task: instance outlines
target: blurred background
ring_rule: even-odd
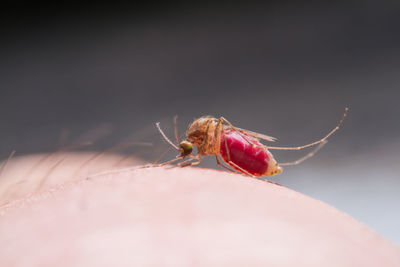
[[[166,146],[154,126],[155,121],[161,121],[169,136],[173,137],[173,115],[179,115],[179,130],[182,134],[193,119],[203,115],[223,116],[239,127],[278,137],[277,145],[288,146],[305,144],[320,138],[335,126],[346,106],[351,109],[342,127],[316,156],[300,165],[285,168],[283,174],[272,178],[276,182],[325,202],[349,214],[400,246],[400,122],[400,5],[398,1],[266,1],[262,2],[200,1],[189,2],[169,1],[151,4],[114,2],[109,5],[94,3],[56,2],[50,5],[32,1],[7,2],[2,10],[0,54],[0,157],[5,160],[14,148],[18,155],[52,152],[66,145],[93,141],[93,145],[78,149],[102,152],[125,142],[152,142],[153,148],[136,146],[119,152],[141,157],[148,161],[156,159]],[[306,152],[276,152],[276,158],[282,162],[298,158]],[[203,163],[201,167],[218,168],[213,157]],[[176,153],[171,150],[164,160],[173,158]]]

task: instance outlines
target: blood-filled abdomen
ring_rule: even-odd
[[[270,164],[277,164],[270,152],[260,144],[258,140],[244,133],[232,130],[226,129],[221,132],[220,154],[225,162],[233,168],[242,172],[245,171],[255,176],[262,176],[267,175],[268,168]],[[248,141],[249,141],[255,145],[250,144]]]

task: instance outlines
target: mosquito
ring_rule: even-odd
[[[335,132],[339,129],[347,114],[348,108],[345,108],[343,115],[335,127],[326,135],[321,139],[305,145],[293,147],[266,146],[259,141],[264,140],[270,142],[274,142],[276,138],[247,130],[234,126],[224,117],[217,118],[210,116],[204,116],[193,121],[189,126],[186,132],[186,140],[179,141],[177,126],[177,117],[174,117],[176,145],[168,138],[161,128],[158,121],[156,126],[165,140],[180,153],[177,157],[159,165],[161,166],[182,160],[178,165],[183,167],[196,165],[201,163],[202,157],[210,155],[215,155],[217,164],[230,171],[254,177],[271,176],[282,173],[282,166],[296,165],[313,156],[321,147],[327,143],[327,139]],[[270,150],[300,150],[315,146],[314,150],[296,161],[283,163],[277,163]],[[197,155],[192,154],[194,145],[197,149]]]

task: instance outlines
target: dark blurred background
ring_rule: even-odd
[[[165,146],[153,123],[160,120],[171,136],[173,131],[172,117],[178,114],[180,133],[194,118],[207,114],[226,117],[236,126],[278,137],[280,145],[301,145],[317,139],[334,127],[347,105],[351,110],[342,127],[316,156],[299,166],[285,168],[283,175],[272,178],[278,183],[328,203],[356,218],[395,243],[400,244],[400,122],[400,1],[366,1],[279,1],[249,2],[214,1],[130,3],[116,2],[108,4],[59,1],[49,4],[32,1],[5,2],[1,10],[0,77],[0,155],[3,160],[14,149],[21,155],[54,151],[61,146],[91,140],[96,142],[85,150],[103,151],[125,141],[151,141],[154,145],[153,154],[141,155],[148,160],[160,153],[159,147]],[[276,152],[278,160],[287,161],[302,156],[300,152]],[[215,159],[208,159],[201,166],[216,168]]]

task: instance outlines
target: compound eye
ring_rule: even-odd
[[[193,149],[193,147],[192,143],[189,143],[191,142],[184,140],[186,141],[182,141],[179,145],[179,151],[181,152],[181,156],[186,156],[192,153]]]

